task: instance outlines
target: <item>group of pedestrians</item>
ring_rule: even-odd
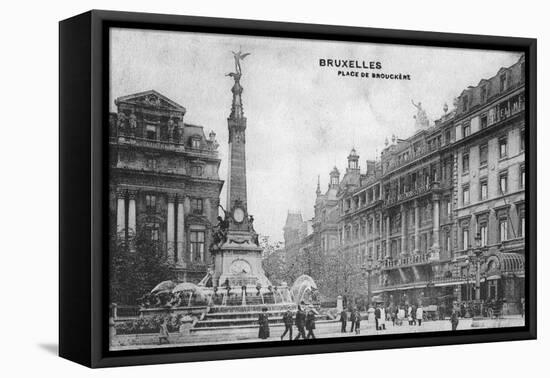
[[[361,314],[357,308],[353,308],[350,312],[349,319],[351,323],[351,327],[350,331],[352,334],[355,330],[355,334],[360,334]],[[348,311],[345,309],[343,309],[340,314],[341,329],[341,333],[346,333],[347,331]]]
[[[303,303],[297,307],[298,308],[295,316],[289,308],[283,315],[283,321],[285,328],[284,332],[280,337],[282,341],[286,335],[289,334],[289,340],[307,339],[316,339],[314,332],[316,325],[316,315],[312,308],[308,310]],[[258,318],[259,327],[259,332],[258,337],[262,339],[266,339],[270,337],[268,308],[264,307]],[[294,339],[293,338],[293,326],[295,325],[298,333]]]

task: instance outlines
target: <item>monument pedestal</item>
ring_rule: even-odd
[[[268,288],[271,284],[265,275],[262,265],[262,249],[255,242],[255,235],[248,231],[232,231],[230,230],[227,235],[226,240],[214,253],[214,266],[213,285],[220,287],[224,287],[228,284],[232,287],[240,288],[246,286],[248,290],[256,290],[257,285],[263,288]]]

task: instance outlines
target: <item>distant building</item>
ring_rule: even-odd
[[[118,112],[110,114],[110,198],[111,234],[131,244],[136,235],[141,234],[152,240],[173,266],[179,280],[198,281],[206,275],[207,265],[212,261],[207,247],[210,243],[212,225],[216,223],[220,192],[224,183],[219,178],[218,171],[220,164],[214,131],[206,136],[202,127],[184,122],[185,108],[155,91],[149,91],[120,97],[115,100]]]

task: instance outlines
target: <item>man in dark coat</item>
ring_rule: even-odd
[[[306,315],[301,306],[298,306],[298,310],[296,314],[295,323],[296,326],[298,331],[298,334],[294,340],[296,340],[300,338],[301,337],[306,340],[305,327],[306,319]]]
[[[450,320],[451,322],[452,327],[452,331],[456,331],[459,321],[458,313],[457,310],[453,309]]]
[[[283,316],[283,321],[285,326],[285,330],[283,334],[281,336],[281,342],[288,331],[289,334],[289,340],[292,340],[292,335],[293,331],[292,327],[293,325],[293,321],[294,321],[292,312],[289,308]]]
[[[381,315],[380,307],[377,303],[375,311],[375,316],[376,330],[379,330],[379,322]]]
[[[355,316],[355,331],[356,335],[358,335],[360,334],[360,330],[361,316],[360,311],[357,309],[354,310]]]
[[[355,328],[356,320],[356,312],[355,308],[352,308],[350,314],[351,327],[350,332],[353,333]]]
[[[347,313],[346,309],[343,309],[340,314],[341,329],[341,333],[346,333],[347,319]]]
[[[265,339],[269,338],[270,334],[269,325],[269,321],[267,311],[268,310],[265,306],[262,310],[262,314],[261,312],[258,319],[259,327],[259,332],[258,337],[261,339]]]
[[[315,313],[311,310],[307,313],[306,322],[306,328],[308,332],[306,337],[307,339],[311,338],[315,339],[316,338],[313,331],[316,327],[315,326]]]

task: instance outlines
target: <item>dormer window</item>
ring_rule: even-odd
[[[468,109],[468,97],[469,96],[465,95],[463,97],[463,112],[466,112]]]
[[[194,148],[199,149],[201,145],[201,141],[200,137],[193,137],[191,140],[191,147]]]
[[[507,80],[506,73],[504,73],[500,75],[500,91],[502,92],[506,90],[506,82]]]

